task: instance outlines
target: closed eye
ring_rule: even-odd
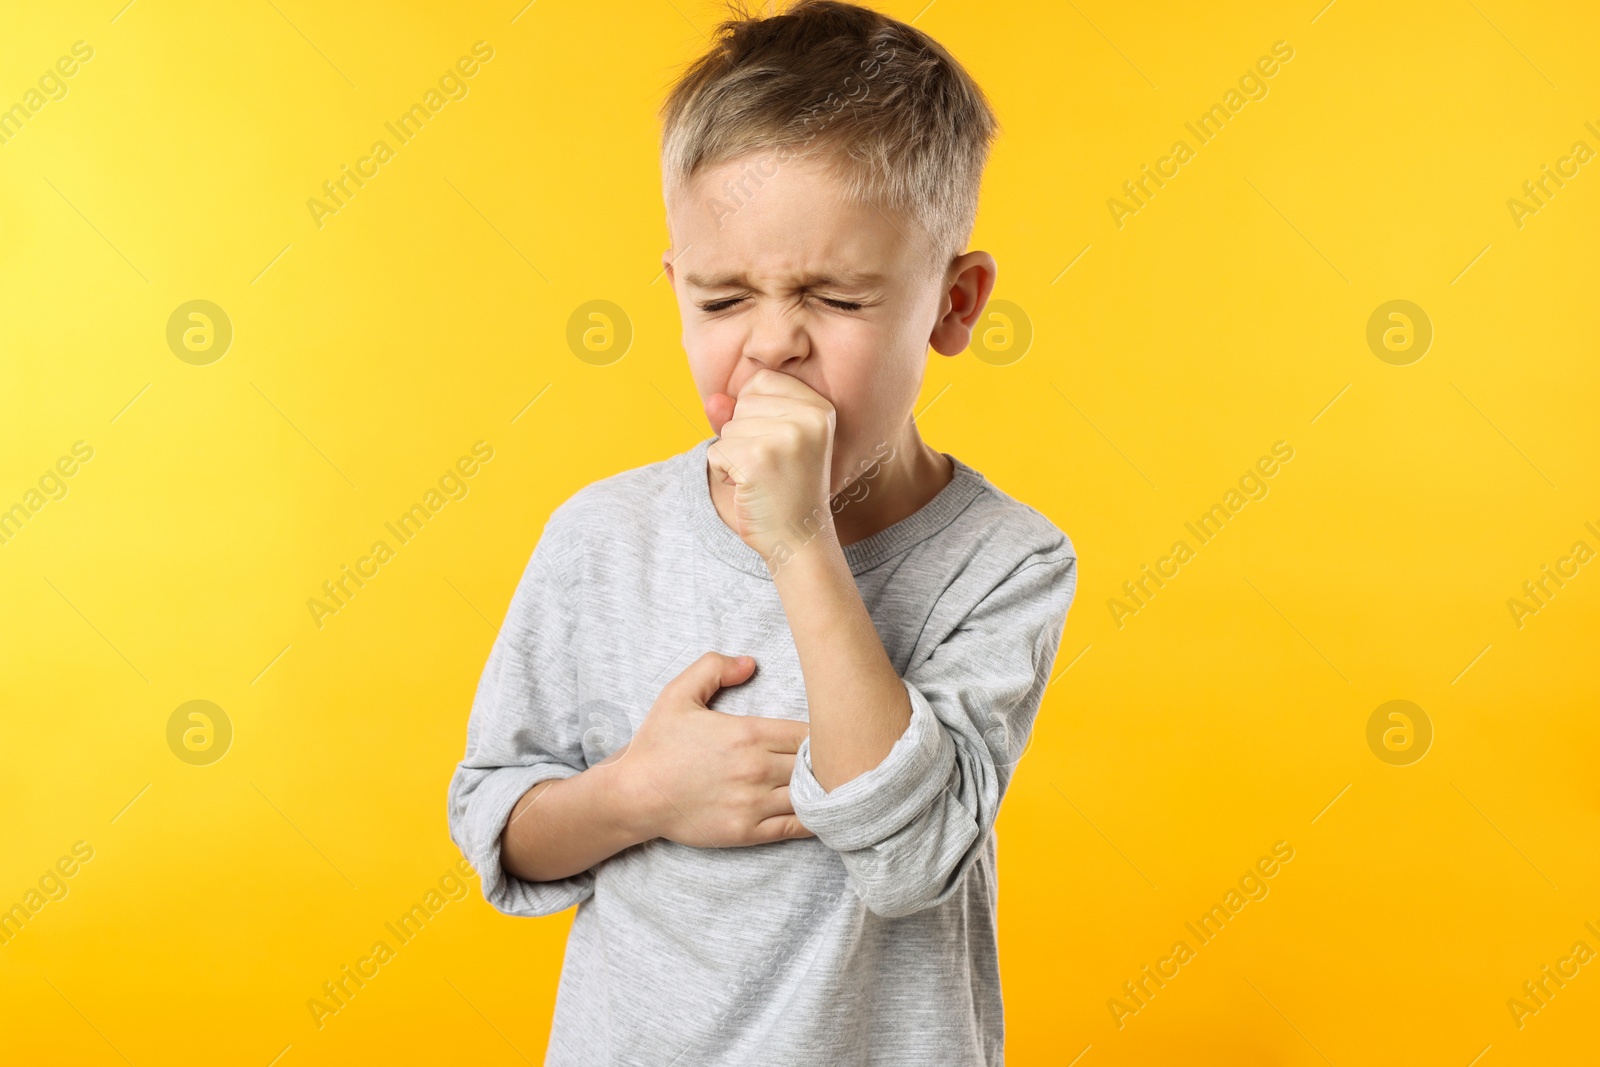
[[[723,312],[745,300],[740,296],[727,296],[719,301],[704,301],[697,307],[707,314],[714,315],[718,312]],[[819,296],[818,300],[835,310],[842,312],[860,312],[862,305],[855,301],[837,301],[826,296]]]

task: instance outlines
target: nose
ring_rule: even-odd
[[[744,345],[744,357],[751,362],[770,369],[790,371],[809,356],[809,339],[800,316],[790,316],[783,307],[770,303],[759,309],[753,320],[750,334]]]

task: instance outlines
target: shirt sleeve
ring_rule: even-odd
[[[477,688],[468,723],[466,751],[447,789],[450,836],[478,874],[486,901],[504,913],[525,917],[558,913],[593,895],[593,874],[588,871],[550,882],[527,882],[508,873],[502,865],[500,839],[514,805],[530,788],[542,781],[570,777],[586,769],[569,648],[573,645],[576,606],[561,575],[568,570],[557,562],[548,524],[515,592]]]
[[[991,830],[1013,770],[1024,751],[1052,669],[1076,583],[1076,559],[1068,549],[1032,555],[992,590],[929,655],[902,678],[913,710],[908,727],[879,765],[828,793],[814,777],[808,737],[801,743],[790,785],[791,802],[801,822],[841,856],[850,879],[870,910],[885,917],[900,917],[942,904],[956,892]]]

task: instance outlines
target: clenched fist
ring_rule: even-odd
[[[796,377],[763,367],[745,383],[736,399],[718,392],[707,401],[707,414],[720,436],[706,451],[711,477],[734,487],[735,533],[774,568],[791,542],[832,526],[830,478],[836,415],[831,403]]]

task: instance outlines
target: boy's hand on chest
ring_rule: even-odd
[[[636,836],[643,840],[659,837],[694,847],[736,847],[813,835],[797,819],[789,800],[789,784],[798,750],[809,729],[807,722],[719,712],[706,706],[720,688],[742,684],[755,670],[755,662],[709,651],[665,686],[631,740],[597,767],[614,763],[638,823]]]

